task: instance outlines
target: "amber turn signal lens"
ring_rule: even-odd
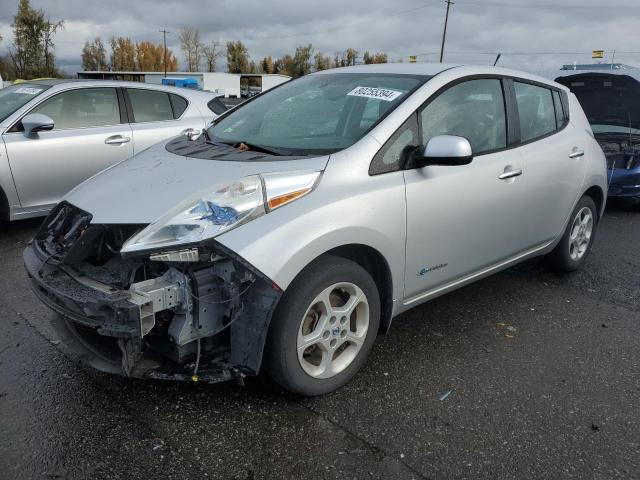
[[[303,189],[273,198],[268,200],[268,206],[271,211],[294,200],[302,196],[303,196],[311,191],[311,189]]]

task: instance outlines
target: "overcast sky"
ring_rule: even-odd
[[[352,47],[359,51],[385,51],[391,60],[418,54],[418,61],[437,61],[445,13],[445,0],[321,0],[223,0],[206,2],[201,0],[31,0],[34,7],[43,9],[52,20],[65,19],[65,28],[55,38],[57,60],[61,67],[72,74],[79,69],[81,50],[84,42],[100,35],[106,43],[111,36],[130,36],[135,41],[162,41],[161,29],[169,29],[168,42],[182,68],[184,59],[179,49],[178,32],[184,26],[198,27],[204,41],[242,40],[248,47],[251,57],[256,61],[265,56],[277,57],[294,51],[297,45],[312,43],[315,50],[329,54]],[[504,52],[499,65],[532,70],[559,67],[562,63],[590,62],[592,49],[605,49],[609,57],[616,48],[616,61],[640,66],[640,0],[456,0],[451,9],[444,61],[459,63],[493,63],[496,52]],[[11,24],[19,0],[0,0],[0,53],[5,53],[12,40]]]

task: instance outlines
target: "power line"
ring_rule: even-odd
[[[283,35],[274,35],[251,37],[251,40],[283,39],[326,34],[351,28],[361,22],[361,18],[357,21],[344,24],[340,26],[324,30],[309,32],[305,32]],[[398,17],[410,14],[422,10],[433,7],[441,3],[441,0],[438,0],[415,8],[400,12],[387,14],[383,14],[385,19]]]
[[[616,9],[627,9],[640,10],[640,6],[636,5],[618,5],[612,6],[610,3],[597,5],[595,4],[525,4],[492,0],[465,0],[464,4],[468,2],[477,4],[478,6],[515,8],[534,9],[551,9],[555,10],[564,9]]]
[[[564,55],[587,55],[591,57],[593,51],[528,51],[499,52],[497,49],[496,51],[448,51],[447,55],[466,55],[470,56],[474,55],[495,56],[499,53],[501,57],[510,56],[521,56]],[[616,49],[615,51],[617,56],[622,55],[640,55],[640,51],[625,51]],[[441,52],[435,51],[414,54],[413,52],[411,55],[419,57],[432,56],[437,56]],[[399,61],[408,57],[410,55],[402,55],[404,56],[391,58],[390,61]]]

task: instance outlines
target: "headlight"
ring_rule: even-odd
[[[295,200],[311,192],[315,188],[321,172],[303,172],[301,173],[270,174],[249,176],[227,185],[199,193],[181,203],[137,234],[126,241],[121,250],[122,254],[144,250],[158,249],[199,242],[216,236]]]

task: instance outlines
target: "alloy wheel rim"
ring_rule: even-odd
[[[569,238],[569,252],[570,258],[574,261],[580,260],[586,253],[590,243],[593,231],[593,215],[591,209],[587,207],[583,207],[577,214],[573,221]]]
[[[300,365],[307,374],[318,379],[326,379],[337,375],[349,366],[357,356],[364,343],[369,326],[369,305],[366,295],[357,285],[347,282],[340,282],[326,288],[313,300],[302,318],[298,329],[297,342],[297,352]]]

